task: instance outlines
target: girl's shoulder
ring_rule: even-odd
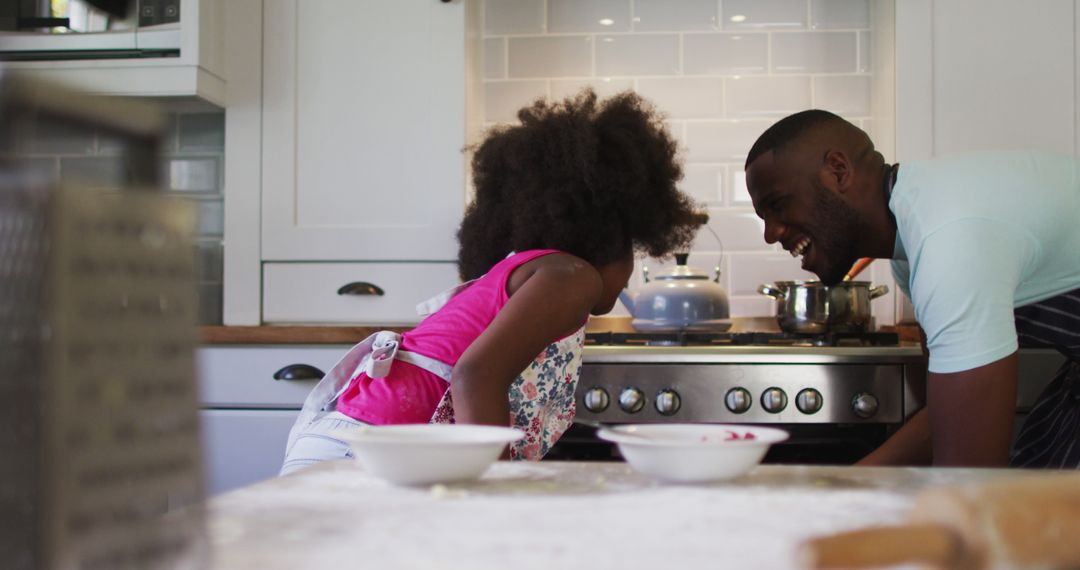
[[[506,285],[507,293],[512,294],[526,282],[540,272],[547,274],[555,278],[565,286],[574,287],[588,284],[599,279],[599,273],[595,267],[583,259],[572,254],[556,250],[531,250],[520,254],[542,252],[529,256],[509,270]]]

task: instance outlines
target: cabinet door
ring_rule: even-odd
[[[260,410],[216,409],[200,411],[202,428],[204,467],[206,471],[207,493],[213,495],[248,485],[277,475],[282,463],[288,434],[300,410]]]
[[[432,0],[267,0],[264,14],[262,259],[272,260],[453,260],[456,256],[455,233],[465,202],[465,32],[464,3]]]
[[[1075,40],[1077,35],[1074,0],[1046,0],[1038,3],[1038,9],[1026,9],[1009,0],[905,0],[896,2],[897,158],[901,161],[973,150],[1035,149],[1074,154],[1076,137]]]

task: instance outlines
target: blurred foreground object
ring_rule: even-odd
[[[842,568],[876,568],[905,563],[921,563],[933,568],[964,570],[1009,569],[1065,569],[1080,568],[1080,483],[1080,473],[1068,472],[1060,474],[1020,476],[968,487],[948,487],[928,489],[917,497],[908,525],[864,529],[812,540],[803,545],[801,556],[804,567],[817,569]]]
[[[190,237],[195,215],[189,206],[157,192],[158,171],[155,153],[162,123],[155,109],[126,99],[97,99],[66,92],[57,87],[0,75],[0,337],[0,513],[0,567],[17,570],[163,568],[207,568],[204,522],[196,509],[178,509],[203,499],[194,373],[195,316],[194,271]],[[102,130],[124,141],[127,187],[122,193],[97,191],[32,171],[15,156],[16,142],[31,136],[41,124]]]

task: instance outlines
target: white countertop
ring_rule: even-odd
[[[468,484],[415,488],[394,487],[367,474],[353,461],[325,463],[291,476],[275,479],[211,499],[206,507],[215,569],[366,568],[384,570],[403,568],[471,569],[672,568],[794,569],[794,550],[800,539],[870,525],[902,522],[916,492],[928,486],[971,482],[1014,472],[1000,470],[761,466],[746,476],[730,482],[693,486],[662,485],[636,473],[626,463],[537,462],[498,462],[478,481]]]

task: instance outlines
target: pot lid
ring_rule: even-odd
[[[673,268],[657,274],[653,278],[657,280],[709,280],[710,278],[708,274],[701,270],[687,265],[688,253],[679,253],[675,255],[677,265]]]

